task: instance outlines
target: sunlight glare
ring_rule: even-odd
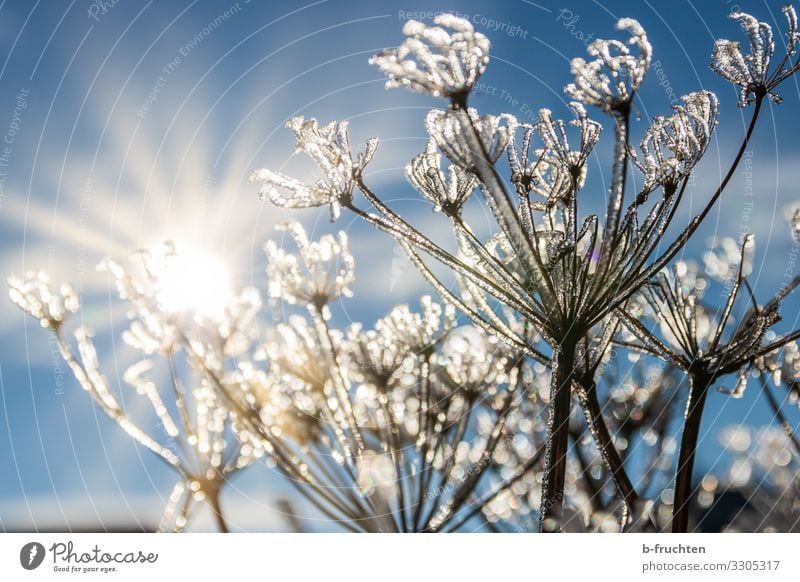
[[[229,277],[223,264],[213,257],[181,247],[180,254],[165,254],[162,267],[158,275],[158,286],[157,299],[164,309],[171,312],[190,312],[200,318],[207,318],[217,320],[221,318],[231,297]]]

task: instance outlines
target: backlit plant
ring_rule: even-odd
[[[298,178],[264,168],[252,173],[263,197],[287,209],[329,206],[333,220],[346,211],[394,238],[439,298],[422,297],[417,308],[400,304],[372,326],[335,327],[332,306],[348,298],[357,272],[345,232],[311,240],[297,221],[282,225],[297,249],[288,252],[276,240],[266,243],[268,301],[289,313],[280,323],[267,322],[258,289],[230,292],[215,274],[195,289],[173,288],[190,258],[168,243],[158,253],[138,253],[130,268],[109,259],[103,263],[130,309],[130,326],[121,339],[143,355],[123,376],[150,403],[160,425],[155,433],[147,432],[113,393],[101,371],[90,330],[80,326],[74,334],[78,354],[64,333],[67,316],[78,309],[78,298],[67,284],[55,290],[42,272],[10,277],[11,299],[56,334],[60,350],[76,378],[108,416],[177,471],[179,478],[161,528],[183,529],[198,501],[207,500],[224,531],[220,492],[233,474],[262,461],[279,473],[312,511],[348,531],[617,531],[688,530],[700,420],[708,394],[715,385],[737,398],[756,377],[782,429],[769,455],[796,455],[797,438],[773,389],[798,399],[797,329],[778,334],[781,303],[800,282],[793,279],[760,304],[748,280],[753,238],[726,239],[706,253],[706,266],[678,256],[719,201],[748,148],[766,99],[779,104],[778,88],[800,68],[796,12],[788,6],[785,51],[777,60],[771,27],[744,13],[731,15],[745,29],[750,49],[723,39],[714,45],[710,68],[737,87],[739,107],[751,109],[750,121],[735,156],[701,209],[680,229],[675,219],[695,171],[711,144],[720,114],[718,96],[702,89],[688,94],[667,114],[652,118],[637,147],[630,142],[638,98],[654,53],[642,25],[627,17],[617,23],[626,40],[596,40],[588,46],[589,59],[573,59],[567,121],[542,108],[533,122],[524,124],[509,114],[483,114],[469,100],[489,62],[490,41],[463,18],[440,14],[431,25],[408,21],[401,46],[378,53],[371,62],[388,77],[387,88],[407,88],[445,101],[426,115],[427,145],[405,168],[408,182],[448,223],[453,239],[447,249],[387,203],[368,183],[369,162],[378,154],[378,139],[353,147],[346,121],[288,120],[297,148],[314,162],[317,177]],[[596,192],[586,174],[605,127],[613,142],[607,193]],[[487,236],[469,224],[466,208],[484,201],[496,226]],[[796,457],[769,474],[780,487],[797,492]],[[715,276],[728,286],[722,306],[714,306],[705,293]],[[605,216],[585,212],[586,198],[606,196]],[[700,495],[714,495],[720,482],[702,479]],[[800,236],[800,210],[790,214],[792,236]],[[774,520],[783,525],[794,515],[788,502]]]

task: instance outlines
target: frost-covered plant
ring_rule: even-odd
[[[740,88],[740,105],[755,104],[750,123],[728,171],[699,213],[676,235],[670,229],[694,169],[707,150],[718,118],[717,96],[704,90],[688,94],[670,117],[655,117],[635,154],[629,143],[631,111],[652,59],[652,49],[642,25],[630,18],[620,19],[617,28],[630,34],[628,41],[596,40],[588,47],[592,60],[576,59],[571,63],[574,81],[565,88],[575,117],[568,123],[554,120],[551,111],[542,109],[535,124],[520,124],[511,114],[484,115],[468,105],[470,93],[488,61],[489,42],[465,20],[448,14],[435,22],[456,32],[411,21],[404,26],[405,43],[372,59],[389,77],[387,87],[406,87],[448,101],[448,108],[431,110],[424,123],[431,138],[425,152],[413,160],[407,173],[412,184],[450,221],[457,253],[443,248],[390,207],[370,187],[363,171],[352,172],[352,186],[344,195],[328,192],[335,203],[395,238],[442,299],[519,354],[550,369],[551,383],[539,519],[540,530],[563,530],[572,395],[576,396],[626,509],[636,520],[644,510],[601,411],[597,388],[601,368],[616,344],[662,359],[694,380],[682,444],[678,496],[688,494],[696,427],[707,388],[722,375],[737,372],[741,377],[765,354],[779,349],[791,336],[766,344],[766,332],[777,320],[778,304],[794,286],[786,287],[763,307],[754,302],[745,324],[729,331],[728,321],[743,280],[740,272],[718,325],[701,332],[697,326],[694,303],[663,271],[686,245],[722,195],[749,144],[765,97],[776,99],[775,88],[796,72],[797,25],[793,8],[785,8],[789,23],[787,53],[772,73],[768,72],[774,51],[770,26],[744,14],[733,15],[744,25],[750,39],[751,54],[743,56],[736,42],[717,41],[711,68]],[[613,121],[614,145],[605,218],[580,213],[579,205],[586,182],[586,161],[600,139],[601,124],[589,118],[584,105],[596,107]],[[463,211],[476,184],[496,220],[496,231],[484,239],[467,223]],[[626,314],[645,295],[661,319],[667,305],[672,346]],[[428,263],[431,259],[449,267],[463,292],[454,292]],[[628,183],[632,165],[644,174],[643,185],[631,195]],[[672,530],[686,531],[686,516],[678,498]],[[510,168],[510,191],[497,163],[506,149]],[[262,169],[252,179],[270,185],[273,175]],[[437,148],[451,163],[446,180]],[[281,206],[298,206],[290,201],[274,200]],[[355,198],[359,191],[366,207]]]
[[[469,94],[487,65],[490,42],[486,36],[476,31],[468,20],[449,14],[440,14],[434,20],[435,26],[428,26],[416,20],[409,20],[402,29],[406,38],[400,47],[386,50],[371,59],[371,63],[379,67],[389,78],[386,87],[407,87],[418,92],[451,98]]]
[[[531,474],[541,459],[541,440],[507,429],[507,418],[536,401],[525,386],[524,360],[502,349],[497,339],[472,326],[456,326],[454,310],[422,297],[419,312],[401,304],[369,329],[355,323],[343,333],[330,325],[330,304],[341,298],[353,277],[352,260],[345,245],[328,236],[310,243],[300,224],[293,222],[283,227],[291,232],[306,270],[299,275],[296,256],[279,248],[276,242],[267,243],[268,272],[275,297],[303,309],[268,332],[254,359],[265,363],[261,371],[248,364],[248,382],[220,382],[220,388],[242,422],[238,438],[264,450],[268,459],[279,468],[318,511],[350,531],[449,531],[463,527],[518,480]],[[507,457],[521,447],[530,454]]]
[[[138,352],[138,360],[123,373],[123,381],[150,405],[148,414],[126,401],[126,395],[113,388],[102,370],[92,331],[84,324],[74,328],[72,342],[65,332],[66,316],[79,310],[79,300],[68,284],[61,284],[59,293],[52,291],[47,274],[41,272],[9,277],[10,297],[15,304],[41,321],[55,336],[60,353],[78,382],[107,416],[138,442],[149,449],[179,475],[159,526],[160,530],[179,531],[185,528],[199,502],[205,501],[211,509],[221,530],[228,530],[220,504],[220,494],[224,485],[234,474],[250,465],[256,457],[252,448],[243,447],[232,435],[232,419],[215,388],[203,374],[184,374],[186,364],[218,369],[226,358],[241,353],[253,339],[252,316],[260,306],[258,292],[247,288],[228,305],[218,319],[194,319],[164,303],[164,282],[172,277],[179,256],[171,242],[155,253],[137,252],[127,268],[111,259],[104,260],[97,268],[108,272],[114,280],[119,297],[129,304],[129,326],[120,336],[123,342]]]
[[[575,81],[565,86],[565,93],[575,100],[598,107],[607,112],[624,111],[629,108],[635,95],[643,81],[652,59],[652,49],[644,29],[634,18],[621,18],[617,24],[617,29],[628,31],[631,36],[627,44],[618,40],[595,40],[588,47],[588,54],[596,58],[588,62],[581,58],[573,58],[571,66]],[[639,55],[633,55],[627,45],[636,46]]]
[[[746,13],[734,12],[729,17],[739,22],[747,35],[750,52],[743,55],[740,42],[721,39],[716,41],[712,55],[711,68],[721,76],[739,88],[739,107],[745,107],[753,102],[760,103],[766,95],[776,103],[782,103],[782,98],[774,91],[782,82],[796,73],[800,65],[797,55],[798,42],[800,38],[796,13],[793,6],[787,5],[782,8],[788,22],[788,30],[786,34],[786,53],[771,72],[770,68],[775,49],[774,35],[771,26]]]
[[[653,56],[645,30],[632,18],[618,21],[629,40],[595,40],[589,47],[590,60],[572,61],[573,82],[566,87],[572,117],[565,121],[543,108],[533,123],[520,123],[512,114],[485,114],[469,106],[469,98],[488,63],[490,42],[463,18],[441,14],[432,27],[412,20],[405,25],[403,43],[372,58],[389,79],[387,87],[405,87],[447,101],[447,108],[431,110],[424,119],[429,143],[406,167],[407,180],[449,223],[453,243],[445,249],[387,204],[370,187],[364,171],[378,149],[378,139],[368,140],[360,153],[350,145],[347,121],[325,124],[299,116],[288,121],[300,151],[311,158],[321,176],[314,182],[263,169],[252,174],[262,197],[286,209],[329,206],[334,220],[344,209],[394,238],[440,298],[422,297],[418,309],[401,304],[371,326],[336,327],[334,304],[350,296],[356,272],[345,233],[311,240],[297,221],[282,225],[297,249],[289,251],[275,241],[267,242],[267,296],[288,316],[274,325],[260,319],[261,295],[250,287],[233,296],[211,285],[176,294],[171,282],[180,277],[183,256],[169,243],[159,253],[139,253],[131,268],[104,261],[132,318],[122,340],[143,354],[123,378],[149,400],[161,427],[157,434],[144,431],[104,380],[89,329],[77,329],[77,356],[63,326],[79,298],[67,284],[54,291],[43,273],[9,278],[11,300],[55,333],[62,353],[79,382],[111,418],[180,473],[162,527],[183,529],[196,499],[208,500],[224,530],[219,490],[234,473],[263,458],[317,512],[348,531],[616,531],[689,530],[694,460],[705,400],[722,379],[737,378],[728,396],[741,396],[751,378],[757,378],[789,444],[798,444],[781,402],[765,384],[769,381],[795,403],[800,393],[799,330],[778,334],[781,303],[800,283],[796,277],[760,304],[748,280],[752,239],[723,240],[703,255],[704,274],[693,260],[675,260],[719,200],[745,154],[766,97],[778,103],[777,86],[798,70],[796,13],[788,6],[787,54],[775,67],[771,27],[746,14],[733,15],[747,31],[751,51],[745,56],[735,42],[717,41],[711,67],[740,90],[739,105],[755,105],[741,145],[716,189],[687,226],[678,229],[675,218],[694,171],[708,149],[718,118],[718,97],[706,91],[690,92],[669,115],[653,117],[636,152],[630,143],[631,115]],[[610,118],[614,143],[605,217],[583,212],[589,160],[600,140],[603,124],[589,117],[588,105]],[[495,218],[495,231],[480,236],[466,218],[477,191]],[[711,285],[725,285],[725,303],[717,310],[705,294]],[[788,211],[792,238],[800,242],[800,210]],[[779,528],[786,528],[792,509],[783,508]],[[635,171],[642,173],[641,185],[631,188]]]
[[[80,308],[76,293],[65,283],[55,292],[44,272],[9,278],[11,300],[55,334],[61,353],[79,383],[111,419],[180,475],[161,522],[161,530],[183,530],[192,518],[198,501],[208,502],[222,531],[228,531],[219,498],[224,485],[235,474],[260,460],[275,468],[307,503],[337,526],[350,531],[443,531],[487,527],[480,517],[509,493],[525,497],[532,491],[543,454],[543,435],[524,424],[543,408],[528,362],[504,348],[497,338],[470,325],[457,325],[454,310],[423,296],[418,311],[400,304],[368,330],[356,323],[343,332],[330,326],[331,305],[349,294],[355,271],[344,233],[311,240],[298,222],[284,224],[298,249],[291,253],[272,241],[266,243],[268,295],[287,309],[301,309],[283,322],[258,330],[262,302],[258,290],[247,287],[221,305],[195,305],[191,290],[171,287],[188,259],[170,242],[156,252],[137,251],[128,267],[108,258],[98,267],[112,276],[119,296],[128,305],[129,324],[121,340],[141,355],[123,374],[123,379],[151,404],[151,415],[136,414],[112,388],[101,370],[91,331],[82,325],[76,330],[77,356],[64,331],[68,316]],[[153,414],[159,423],[155,430],[146,429]]]
[[[692,471],[703,408],[709,389],[723,376],[737,374],[735,386],[727,392],[738,399],[744,394],[752,369],[767,354],[773,354],[791,341],[792,335],[773,342],[765,342],[766,333],[780,320],[778,309],[781,300],[800,283],[800,277],[795,278],[764,305],[759,305],[751,294],[752,304],[738,321],[731,317],[741,288],[749,286],[745,274],[745,250],[752,239],[745,237],[733,282],[718,321],[713,309],[702,302],[702,291],[708,284],[698,273],[695,266],[679,261],[672,269],[658,274],[642,291],[642,301],[646,306],[645,311],[659,327],[660,334],[641,323],[636,314],[622,312],[626,327],[639,342],[642,350],[667,360],[687,375],[690,383],[690,394],[686,404],[686,418],[679,456],[675,490],[673,528],[683,531],[688,527],[689,500],[692,490]]]
[[[304,208],[330,204],[333,219],[338,218],[340,210],[340,200],[348,200],[352,195],[355,178],[361,174],[374,155],[379,141],[375,139],[368,141],[364,152],[354,157],[350,146],[347,121],[333,122],[320,127],[315,119],[306,120],[302,117],[295,117],[287,125],[293,132],[297,141],[297,150],[307,154],[315,163],[324,176],[313,184],[308,184],[282,174],[263,169],[256,173],[257,179],[263,182],[260,192],[262,198],[268,198],[275,204],[291,208]],[[287,190],[291,195],[287,197],[281,191]]]

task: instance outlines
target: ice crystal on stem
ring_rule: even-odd
[[[428,26],[416,20],[410,20],[404,25],[403,32],[407,39],[397,48],[387,49],[372,58],[370,62],[380,68],[389,78],[387,88],[404,87],[436,97],[456,98],[466,96],[472,89],[488,63],[490,46],[488,38],[475,30],[469,20],[449,14],[441,14],[434,19],[435,26]]]

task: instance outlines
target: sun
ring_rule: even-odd
[[[177,246],[177,252],[164,252],[158,262],[156,275],[157,283],[156,297],[161,308],[168,312],[179,313],[190,313],[199,318],[217,320],[221,319],[232,296],[230,279],[223,263],[216,258],[191,247]],[[167,243],[167,248],[172,247],[172,243]]]

